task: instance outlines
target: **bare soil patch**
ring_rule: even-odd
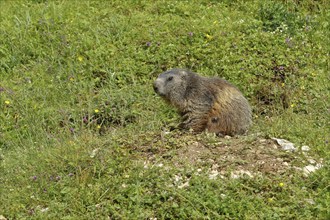
[[[208,134],[201,134],[197,135],[181,133],[167,133],[160,136],[156,136],[152,141],[145,145],[134,148],[134,151],[142,155],[144,162],[150,164],[171,164],[175,167],[188,167],[196,169],[205,169],[217,176],[228,176],[235,178],[246,175],[252,177],[259,175],[279,175],[288,174],[298,171],[303,174],[305,167],[309,165],[318,165],[319,167],[323,160],[312,158],[307,151],[302,151],[298,146],[296,151],[290,151],[284,150],[275,140],[254,135],[221,138]]]

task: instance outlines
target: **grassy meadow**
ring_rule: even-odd
[[[330,5],[328,1],[296,0],[281,1],[259,0],[244,1],[236,0],[149,1],[129,0],[94,1],[0,0],[0,219],[240,219],[330,219],[330,66],[329,62],[330,42]],[[236,85],[248,99],[253,109],[253,125],[246,137],[220,138],[207,133],[195,134],[174,129],[180,121],[178,113],[153,92],[152,83],[161,72],[174,67],[187,68],[206,76],[219,76]],[[268,150],[273,146],[272,137],[282,138],[291,141],[299,149],[304,145],[310,147],[309,156],[299,150],[293,153],[271,151],[270,157],[258,149]],[[311,156],[322,163],[322,169],[304,176],[298,167],[304,166]],[[230,173],[238,167],[244,170],[253,167],[260,175],[230,178]],[[266,168],[262,164],[272,160],[281,162],[280,166],[294,164],[290,169]],[[232,163],[227,162],[233,157],[239,158]]]

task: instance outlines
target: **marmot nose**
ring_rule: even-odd
[[[158,88],[154,83],[153,87],[155,92],[158,93]]]

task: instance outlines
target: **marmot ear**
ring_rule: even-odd
[[[184,78],[188,75],[188,72],[185,70],[180,70],[179,74],[180,73],[183,79]]]

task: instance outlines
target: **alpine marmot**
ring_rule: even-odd
[[[244,134],[252,123],[251,108],[247,100],[237,88],[225,80],[216,77],[210,78],[201,76],[188,70],[180,69],[173,69],[163,73],[158,76],[153,85],[155,92],[171,104],[177,108],[182,116],[182,122],[180,127],[187,129],[193,129],[194,132],[201,132],[205,130],[209,132],[213,132],[222,135],[229,135]]]

